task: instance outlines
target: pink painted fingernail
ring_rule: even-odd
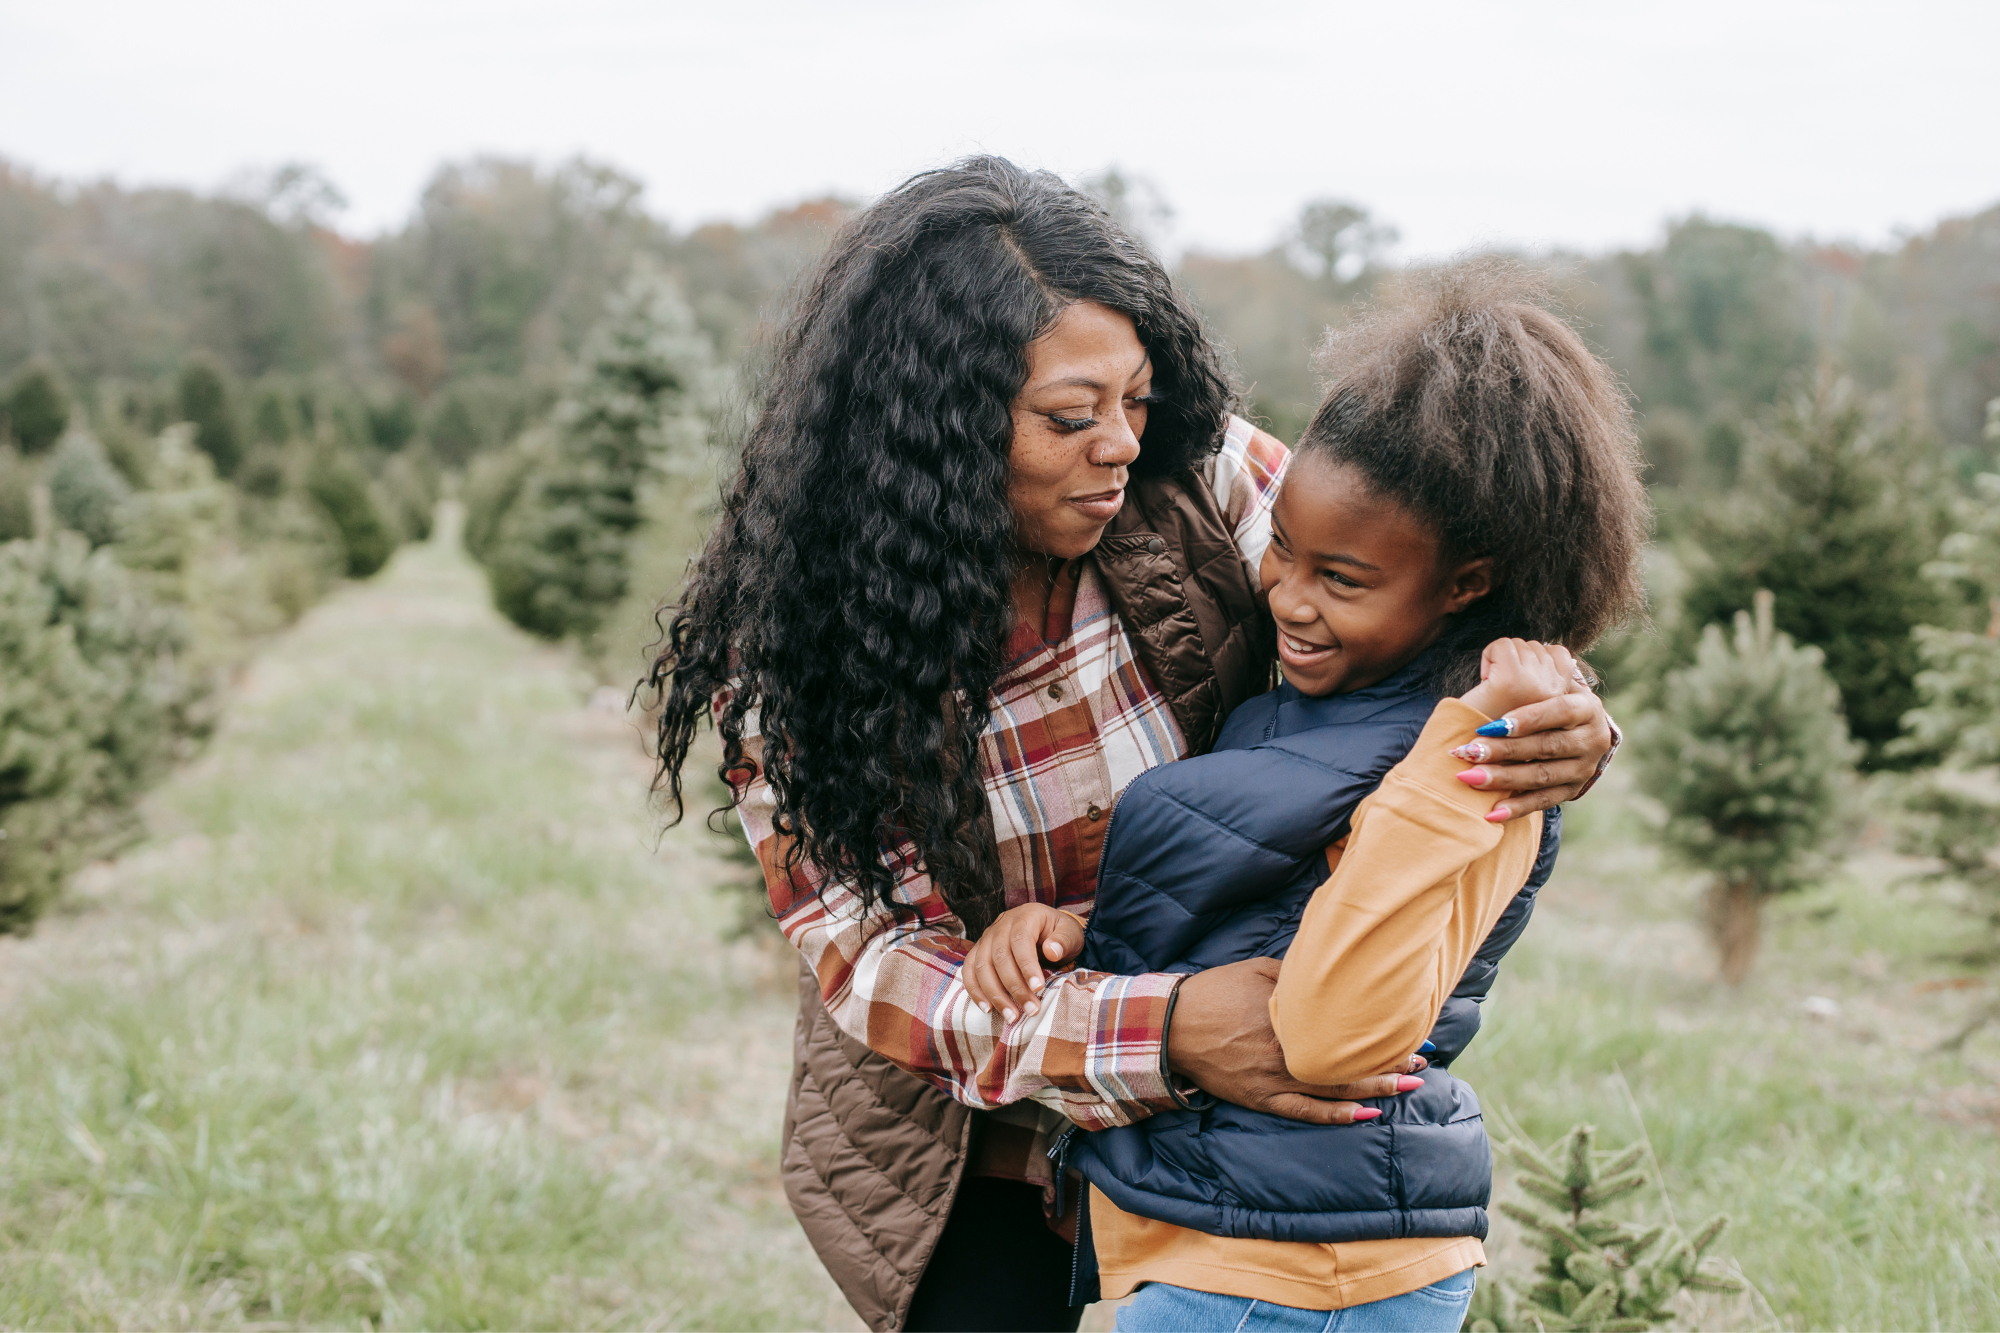
[[[1396,1087],[1398,1093],[1413,1091],[1424,1086],[1423,1079],[1411,1075],[1398,1076]]]
[[[1039,1002],[1031,1000],[1025,1005],[1025,1012],[1031,1016],[1039,1013]]]
[[[1002,1014],[1004,1021],[1008,1022],[1012,1022],[1016,1020],[1018,1016],[1016,1011],[1010,1007],[1003,1009]]]
[[[1486,822],[1498,823],[1504,822],[1513,816],[1511,811],[1506,805],[1498,805],[1484,817]]]
[[[1476,788],[1483,788],[1490,779],[1489,773],[1482,767],[1476,767],[1462,771],[1455,775],[1458,780]]]
[[[1356,1122],[1371,1120],[1378,1117],[1383,1113],[1377,1108],[1360,1108],[1353,1113],[1352,1120]]]
[[[1475,741],[1457,747],[1449,751],[1453,756],[1470,763],[1479,764],[1484,762],[1490,755],[1489,747],[1483,742]]]
[[[1027,984],[1031,990],[1039,990],[1044,984],[1044,978],[1038,975],[1029,977]]]

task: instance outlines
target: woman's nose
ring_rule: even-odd
[[[1122,411],[1112,414],[1107,427],[1092,444],[1089,460],[1093,465],[1103,467],[1128,467],[1141,453],[1141,444]]]

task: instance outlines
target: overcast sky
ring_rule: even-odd
[[[351,201],[339,225],[361,235],[399,224],[438,161],[480,152],[601,158],[643,179],[650,208],[678,223],[752,217],[773,205],[829,191],[865,198],[924,166],[983,149],[1075,176],[1113,163],[1155,182],[1176,211],[1170,244],[1240,251],[1268,245],[1310,197],[1349,197],[1401,230],[1405,257],[1492,243],[1593,248],[1648,242],[1668,218],[1699,210],[1800,235],[1879,242],[2000,200],[2000,3],[1677,0],[1676,4],[1542,3],[1097,3],[787,0],[694,5],[661,0],[354,0],[306,5],[284,0],[0,0],[0,155],[50,176],[215,186],[244,169],[300,159],[321,166]]]

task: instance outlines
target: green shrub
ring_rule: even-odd
[[[53,515],[62,525],[83,535],[95,546],[107,545],[117,537],[116,513],[133,490],[97,439],[84,430],[68,431],[49,462],[48,481]]]
[[[1642,784],[1666,809],[1668,819],[1658,835],[1670,859],[1712,876],[1707,923],[1720,957],[1722,974],[1733,986],[1745,979],[1758,948],[1764,899],[1805,886],[1837,857],[1847,840],[1853,767],[1859,748],[1848,737],[1838,694],[1817,648],[1798,646],[1774,629],[1773,595],[1760,589],[1755,595],[1755,618],[1739,611],[1732,642],[1715,624],[1706,628],[1694,664],[1667,677],[1659,711],[1641,720],[1634,736]]]
[[[323,508],[340,534],[344,551],[347,576],[366,579],[382,569],[396,548],[397,537],[375,501],[367,474],[347,451],[328,448],[318,451],[306,475],[306,492]]]
[[[528,431],[504,450],[475,459],[465,483],[465,516],[461,540],[469,555],[483,564],[490,564],[502,524],[517,503],[535,472],[550,465],[553,447],[545,431]]]
[[[302,493],[286,492],[273,501],[246,496],[216,479],[210,459],[194,445],[194,427],[183,422],[163,432],[156,446],[155,488],[134,493],[119,512],[120,539],[113,548],[121,562],[138,572],[155,598],[183,608],[192,625],[194,651],[203,663],[231,667],[245,658],[258,640],[293,620],[344,571],[346,556],[339,534],[317,503]]]
[[[39,484],[40,470],[10,445],[0,442],[0,542],[28,538],[35,535],[33,493],[34,487]]]
[[[301,434],[298,406],[295,396],[280,385],[267,383],[258,390],[252,414],[252,436],[260,443],[283,445]]]
[[[77,864],[108,849],[133,828],[133,804],[188,743],[208,729],[211,680],[189,662],[186,622],[153,601],[106,549],[93,552],[80,534],[58,533],[44,540],[12,542],[0,548],[0,828],[0,932],[26,930]]]
[[[46,452],[62,435],[72,414],[69,397],[54,366],[43,358],[34,358],[20,368],[10,380],[0,402],[0,415],[5,417],[8,430],[21,451],[30,455]]]
[[[1467,1320],[1472,1333],[1554,1333],[1571,1330],[1638,1333],[1665,1326],[1675,1317],[1667,1305],[1683,1290],[1738,1292],[1747,1284],[1705,1256],[1729,1223],[1725,1216],[1714,1217],[1686,1239],[1672,1226],[1639,1227],[1603,1214],[1605,1204],[1640,1191],[1650,1183],[1642,1164],[1647,1154],[1641,1143],[1611,1157],[1593,1150],[1594,1126],[1578,1125],[1546,1151],[1519,1134],[1501,1146],[1525,1168],[1515,1180],[1536,1205],[1503,1202],[1499,1209],[1522,1224],[1528,1245],[1541,1256],[1535,1283],[1525,1285],[1490,1279],[1480,1284]]]
[[[1685,631],[1677,647],[1684,663],[1701,628],[1746,607],[1756,588],[1777,594],[1778,629],[1823,651],[1854,736],[1866,744],[1869,764],[1902,763],[1884,748],[1900,734],[1901,716],[1917,703],[1914,679],[1920,664],[1911,632],[1916,625],[1943,623],[1948,601],[1922,570],[1942,533],[1944,483],[1926,467],[1908,434],[1871,424],[1868,409],[1845,381],[1823,378],[1812,392],[1799,394],[1781,413],[1774,428],[1753,432],[1739,483],[1727,498],[1699,507],[1690,514],[1691,536],[1707,561],[1691,571],[1679,617]]]
[[[418,442],[391,456],[383,468],[377,485],[385,506],[404,541],[420,542],[429,539],[441,490],[442,478],[428,450]]]
[[[195,443],[213,462],[217,475],[227,478],[233,475],[243,456],[244,448],[242,433],[236,418],[233,396],[228,377],[219,362],[204,354],[197,354],[184,364],[178,380],[178,403],[181,419],[196,427]]]
[[[284,492],[290,482],[290,461],[287,450],[268,443],[259,443],[247,453],[233,480],[238,490],[246,495],[266,499],[275,498]]]

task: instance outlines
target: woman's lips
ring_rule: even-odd
[[[1280,658],[1287,666],[1303,669],[1310,669],[1327,661],[1337,650],[1332,647],[1313,644],[1300,640],[1280,631],[1278,637],[1278,649]]]
[[[1117,516],[1122,508],[1125,490],[1119,489],[1089,495],[1068,497],[1068,502],[1095,522],[1108,522]]]

